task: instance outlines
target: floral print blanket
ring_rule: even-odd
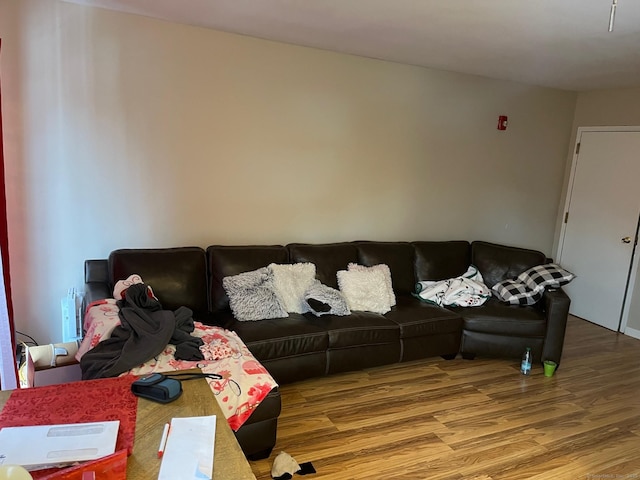
[[[194,322],[195,329],[191,335],[202,338],[204,343],[200,348],[205,360],[195,361],[175,360],[175,346],[169,343],[161,354],[132,369],[123,375],[143,375],[155,372],[167,372],[199,368],[205,373],[214,373],[220,375],[221,379],[206,378],[231,428],[236,432],[260,403],[277,384],[265,368],[258,362],[235,332],[218,327],[205,325],[199,322]],[[104,299],[88,305],[84,320],[84,329],[86,333],[76,355],[78,361],[89,350],[103,340],[109,337],[114,328],[120,324],[119,309],[115,299]]]

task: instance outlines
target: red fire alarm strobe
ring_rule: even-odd
[[[504,115],[500,115],[498,119],[497,128],[499,130],[506,130],[507,128],[508,121],[508,117]]]

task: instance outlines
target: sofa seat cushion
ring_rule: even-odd
[[[375,345],[393,343],[399,344],[399,329],[397,325],[383,316],[372,312],[352,311],[351,315],[345,316],[338,316],[330,315],[324,316],[319,319],[323,324],[324,328],[328,335],[330,349],[341,348],[365,345]]]
[[[460,332],[462,329],[463,321],[461,316],[457,313],[435,305],[425,303],[409,296],[397,296],[397,305],[392,308],[390,312],[386,313],[384,316],[400,326],[400,338],[409,338]]]
[[[291,314],[287,317],[276,319],[268,319],[251,322],[244,322],[233,320],[223,322],[225,327],[236,332],[259,361],[266,361],[274,359],[298,356],[319,352],[324,353],[329,347],[328,335],[325,328],[317,318],[311,315],[307,317],[300,314]]]
[[[515,306],[504,304],[495,298],[491,298],[482,307],[462,308],[458,307],[450,309],[463,316],[463,327],[465,331],[472,331],[505,336],[536,337],[544,337],[546,330],[546,320],[543,312],[534,306]]]

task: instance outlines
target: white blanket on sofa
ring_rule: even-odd
[[[416,284],[416,293],[413,295],[425,302],[434,304],[440,306],[453,306],[468,307],[479,306],[486,302],[491,296],[491,290],[484,284],[482,276],[475,266],[471,265],[468,269],[462,276],[439,281],[421,281]]]

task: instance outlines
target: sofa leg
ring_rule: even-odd
[[[472,353],[462,353],[462,358],[466,360],[474,360],[476,355]]]
[[[251,461],[255,461],[267,458],[269,457],[272,451],[272,448],[268,448],[266,449],[246,456],[247,459]]]
[[[452,360],[456,358],[457,354],[458,353],[452,353],[454,354],[449,354],[441,355],[442,358],[446,360]]]

